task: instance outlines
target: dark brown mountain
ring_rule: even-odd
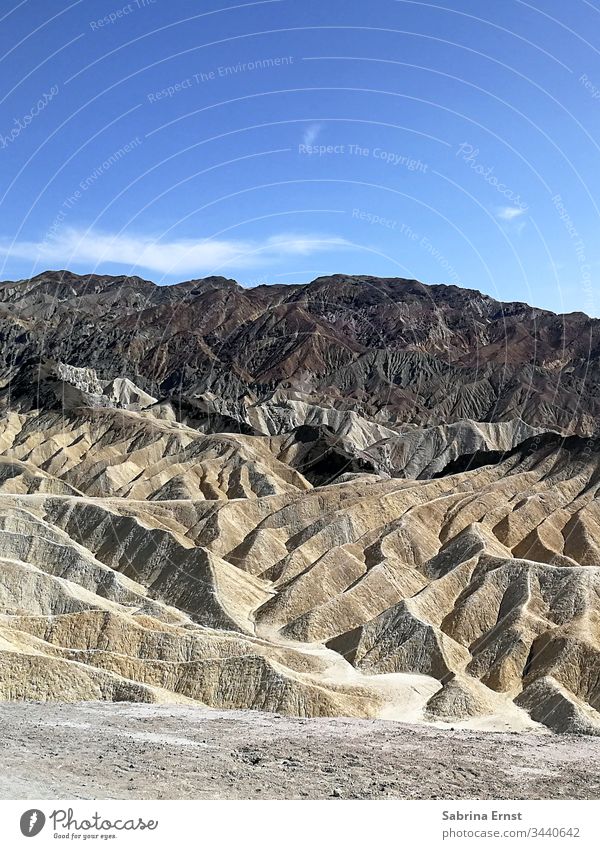
[[[337,275],[319,278],[307,285],[243,287],[231,279],[216,276],[163,287],[137,277],[79,276],[67,271],[48,271],[28,280],[0,283],[0,378],[4,385],[4,404],[25,409],[35,406],[45,378],[38,368],[50,361],[93,370],[103,382],[126,377],[155,398],[171,400],[179,418],[190,421],[211,415],[235,428],[248,430],[248,407],[284,397],[338,410],[349,409],[382,423],[436,425],[462,420],[499,421],[520,418],[530,424],[583,435],[595,432],[600,407],[599,322],[581,313],[558,315],[520,303],[501,303],[477,291],[442,285],[428,286],[414,280]]]

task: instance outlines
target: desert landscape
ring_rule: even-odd
[[[158,287],[149,281],[48,272],[33,279],[0,284],[2,351],[0,443],[0,693],[4,722],[11,717],[9,702],[131,702],[274,712],[291,717],[390,720],[481,732],[600,734],[600,576],[599,445],[593,431],[598,402],[598,322],[579,313],[560,316],[518,303],[503,304],[477,292],[407,280],[336,276],[300,286],[246,288],[220,277]]]
[[[320,0],[233,0],[229,2],[134,0],[15,0],[0,11],[0,209],[0,801],[4,844],[26,839],[128,839],[187,847],[213,832],[246,849],[277,847],[296,823],[286,805],[250,806],[224,821],[220,801],[323,800],[333,804],[305,806],[298,840],[352,849],[389,832],[403,842],[595,839],[594,807],[600,798],[600,144],[600,1]],[[351,800],[394,800],[370,816],[352,815]]]

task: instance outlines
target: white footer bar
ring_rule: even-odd
[[[26,801],[0,801],[0,847],[10,849],[14,846],[111,845],[118,847],[166,847],[170,849],[189,847],[208,847],[212,849],[281,849],[285,847],[363,849],[379,845],[393,849],[407,847],[503,846],[509,849],[526,846],[550,849],[554,847],[584,849],[600,846],[600,803],[596,801],[361,801],[342,800],[322,801],[152,801],[30,800]]]

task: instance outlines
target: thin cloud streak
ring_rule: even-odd
[[[527,208],[508,206],[502,207],[497,210],[497,217],[503,220],[508,221],[512,221],[521,216],[527,211]]]
[[[164,274],[204,273],[227,268],[241,270],[257,268],[290,257],[304,256],[330,249],[352,247],[351,243],[342,237],[292,233],[279,234],[262,240],[192,239],[161,241],[148,236],[128,235],[66,229],[50,239],[39,242],[21,241],[12,244],[7,240],[0,240],[0,255],[10,259],[15,258],[67,267],[72,264],[97,265],[101,263],[123,264],[133,268],[139,267]]]

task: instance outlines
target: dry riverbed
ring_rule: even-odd
[[[2,734],[0,752],[0,799],[28,798],[243,799],[445,799],[600,798],[600,745],[597,738],[552,735],[535,732],[504,733],[442,729],[379,720],[301,719],[248,711],[218,711],[193,707],[117,703],[25,703],[3,703],[0,707]]]

